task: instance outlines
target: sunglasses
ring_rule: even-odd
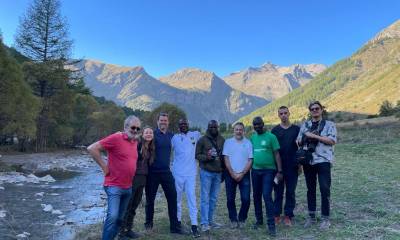
[[[310,108],[310,111],[318,111],[322,108],[317,107],[315,108]]]
[[[135,131],[139,131],[142,129],[139,127],[133,126],[129,128],[132,130]]]

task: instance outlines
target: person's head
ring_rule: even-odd
[[[288,107],[284,106],[280,106],[282,107],[279,107],[278,112],[278,116],[280,119],[282,124],[283,123],[287,123],[289,122],[289,118],[290,114]]]
[[[210,134],[211,136],[216,137],[218,134],[219,133],[218,129],[219,125],[218,127],[218,122],[216,120],[212,120],[210,121],[209,121],[207,130]]]
[[[160,114],[159,112],[157,123],[158,128],[162,131],[166,131],[168,128],[169,124],[168,113],[165,113],[161,112]]]
[[[233,127],[234,135],[235,139],[240,140],[242,140],[244,136],[245,131],[244,126],[245,125],[241,122],[236,122]]]
[[[152,128],[148,126],[147,126],[143,128],[142,138],[144,142],[151,142],[154,138],[154,133]]]
[[[259,116],[258,116],[253,119],[253,127],[255,131],[259,134],[263,134],[264,132],[264,123],[263,119]]]
[[[187,119],[180,119],[178,123],[179,127],[179,131],[182,133],[186,133],[185,134],[187,133],[189,128],[189,124]]]
[[[140,128],[141,124],[140,119],[133,115],[131,115],[127,117],[124,122],[124,131],[127,135],[129,139],[135,139],[139,138]]]
[[[312,118],[317,120],[321,118],[322,118],[323,107],[321,103],[318,101],[314,101],[309,104],[308,108],[310,112],[310,114]]]

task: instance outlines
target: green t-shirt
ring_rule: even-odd
[[[269,132],[266,132],[260,135],[256,133],[252,134],[250,139],[253,146],[253,169],[276,169],[275,159],[274,155],[274,151],[281,149],[279,143],[275,135]]]

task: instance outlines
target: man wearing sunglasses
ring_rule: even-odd
[[[311,120],[306,121],[301,127],[297,140],[298,144],[308,151],[312,152],[312,160],[307,164],[303,164],[303,168],[307,187],[307,194],[308,210],[309,216],[306,220],[304,227],[308,228],[309,227],[316,223],[316,190],[317,176],[320,188],[321,198],[321,216],[322,220],[320,225],[320,229],[323,230],[329,229],[330,225],[329,214],[330,216],[330,198],[331,176],[331,165],[334,159],[334,152],[333,145],[335,145],[337,141],[337,132],[335,124],[333,122],[323,119],[323,107],[321,103],[317,101],[309,103],[309,109],[311,117]]]
[[[89,146],[87,150],[103,171],[105,177],[104,182],[104,189],[107,195],[107,216],[104,224],[102,238],[104,240],[110,240],[114,239],[120,229],[131,195],[131,191],[132,179],[135,175],[138,156],[137,147],[140,128],[141,123],[139,119],[132,115],[127,118],[124,122],[124,131],[115,133]],[[108,161],[104,160],[101,154],[101,151],[106,151],[108,155]]]

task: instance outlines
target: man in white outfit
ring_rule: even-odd
[[[179,129],[180,133],[174,135],[171,141],[174,154],[174,158],[172,168],[172,172],[174,176],[177,195],[177,215],[179,223],[181,225],[182,211],[182,196],[184,192],[186,192],[191,222],[191,231],[194,238],[200,237],[200,235],[197,227],[198,223],[197,218],[196,193],[195,189],[197,168],[195,157],[196,144],[201,135],[199,131],[189,131],[189,125],[187,119],[179,119]]]

